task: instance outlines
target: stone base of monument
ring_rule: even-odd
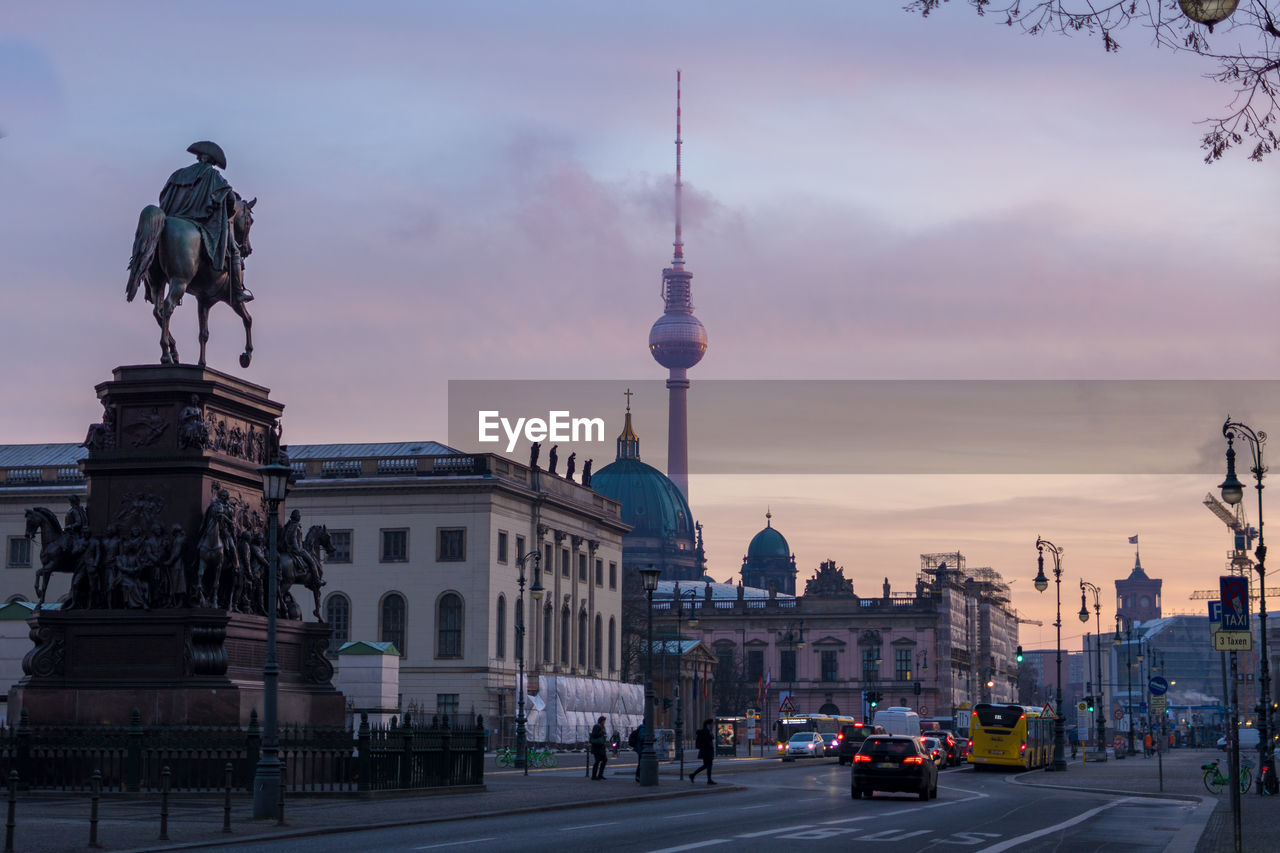
[[[23,660],[24,678],[9,692],[9,719],[16,721],[24,709],[33,725],[127,725],[133,708],[139,709],[143,725],[246,726],[253,709],[263,718],[263,669],[266,659],[267,618],[210,609],[39,611],[29,620],[33,648]],[[330,684],[334,669],[325,655],[331,630],[325,624],[277,621],[277,659],[280,667],[278,713],[281,725],[297,724],[314,727],[339,727],[345,724],[345,698]]]

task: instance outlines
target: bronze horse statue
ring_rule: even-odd
[[[225,583],[223,570],[229,563],[233,570],[236,558],[234,541],[227,541],[223,534],[223,525],[216,519],[212,519],[204,527],[197,545],[197,579],[198,583],[197,596],[202,606],[216,608],[222,606],[229,606],[230,592],[224,595],[222,589]]]
[[[85,550],[85,542],[66,536],[55,514],[44,506],[25,510],[26,525],[25,536],[30,540],[38,533],[41,539],[40,566],[36,573],[35,591],[39,605],[43,605],[51,575],[55,572],[64,573],[74,573],[78,569]]]
[[[278,592],[279,596],[282,600],[293,584],[300,584],[313,593],[314,601],[314,614],[318,621],[324,621],[320,611],[320,590],[324,583],[318,571],[299,565],[288,552],[282,550],[279,555],[280,562]],[[303,548],[310,555],[316,566],[320,566],[327,555],[333,552],[333,542],[326,525],[312,525],[303,539]]]
[[[161,364],[180,364],[175,342],[170,333],[170,318],[186,293],[195,294],[198,304],[200,355],[198,364],[205,367],[209,310],[217,302],[225,302],[242,318],[246,336],[245,350],[239,358],[241,367],[249,367],[253,350],[251,332],[252,320],[243,301],[231,299],[232,281],[228,270],[214,270],[203,247],[200,229],[193,222],[180,217],[168,217],[159,206],[147,205],[141,212],[134,242],[126,293],[127,300],[132,302],[140,285],[145,286],[146,299],[154,304],[153,313],[160,328]],[[249,235],[253,222],[252,209],[258,199],[245,201],[236,193],[234,213],[231,218],[232,237],[238,245],[242,258],[252,253]]]

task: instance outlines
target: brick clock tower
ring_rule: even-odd
[[[1135,546],[1135,564],[1128,578],[1115,581],[1117,598],[1116,613],[1125,628],[1136,622],[1144,622],[1161,617],[1161,594],[1162,580],[1150,578],[1141,566],[1139,553]]]

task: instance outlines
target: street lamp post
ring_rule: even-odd
[[[278,715],[279,669],[277,657],[277,629],[279,557],[278,544],[279,508],[287,493],[291,468],[278,443],[272,442],[275,451],[269,463],[257,469],[262,479],[264,497],[268,505],[268,540],[269,572],[267,592],[267,635],[263,682],[264,728],[259,759],[255,769],[252,811],[254,819],[269,818],[277,813],[281,778],[278,743]]]
[[[525,569],[526,563],[532,560],[535,578],[529,592],[535,604],[542,599],[544,591],[540,581],[540,553],[536,550],[532,550],[517,558],[519,594],[518,598],[517,641],[517,656],[518,670],[517,691],[518,711],[516,719],[516,766],[522,768],[524,775],[528,776],[527,745],[527,721],[525,713],[525,696],[527,692],[524,651],[525,645],[525,621],[524,592],[526,581]]]
[[[1100,621],[1100,587],[1081,579],[1082,605],[1078,615],[1081,621],[1087,624],[1089,614],[1086,606],[1085,595],[1086,590],[1093,592],[1097,633],[1095,637],[1095,647],[1097,667],[1096,685],[1100,695],[1095,697],[1097,744],[1100,755],[1096,760],[1106,761],[1105,714],[1103,707],[1103,699],[1106,693],[1104,686],[1102,667]]]
[[[1268,438],[1265,432],[1257,431],[1240,422],[1232,422],[1228,416],[1221,431],[1227,440],[1227,475],[1220,487],[1223,500],[1230,505],[1239,504],[1243,498],[1244,485],[1236,478],[1234,440],[1237,435],[1244,439],[1251,452],[1258,504],[1257,521],[1257,544],[1254,550],[1259,586],[1260,655],[1259,672],[1260,702],[1259,715],[1259,758],[1258,793],[1275,793],[1280,787],[1277,781],[1272,740],[1271,701],[1266,598],[1266,578],[1262,491],[1266,468],[1263,461],[1263,446]]]
[[[1127,755],[1135,755],[1133,707],[1132,698],[1132,664],[1130,656],[1132,637],[1132,626],[1126,626],[1125,635],[1123,642],[1125,647],[1127,689],[1126,694],[1126,717],[1128,724],[1128,742]],[[1121,644],[1120,623],[1120,618],[1117,613],[1116,620],[1116,630],[1114,642],[1117,646]]]
[[[647,627],[648,642],[647,671],[645,698],[644,736],[638,769],[638,781],[641,786],[658,786],[658,772],[657,759],[654,750],[654,700],[653,667],[654,644],[653,637],[653,594],[656,589],[661,570],[651,567],[639,571],[648,602]]]
[[[1054,756],[1051,769],[1055,771],[1065,771],[1068,765],[1065,756],[1065,722],[1063,718],[1061,631],[1061,601],[1060,590],[1062,570],[1061,561],[1063,549],[1038,536],[1036,544],[1038,555],[1038,573],[1033,582],[1038,591],[1043,592],[1048,588],[1048,579],[1044,572],[1044,551],[1048,549],[1053,560],[1053,572],[1057,591],[1055,628],[1057,632],[1056,649],[1056,665],[1057,669],[1056,690],[1056,714],[1054,722]]]

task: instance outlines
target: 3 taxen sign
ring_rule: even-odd
[[[1231,576],[1220,576],[1221,626],[1221,631],[1249,631],[1249,586],[1248,577],[1233,575]]]

